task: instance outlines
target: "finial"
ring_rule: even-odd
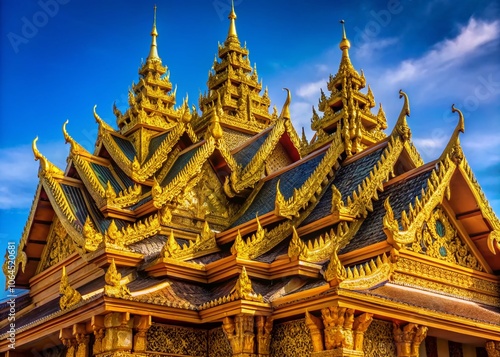
[[[452,104],[452,112],[458,112],[459,116],[459,120],[449,141],[446,147],[441,155],[440,160],[443,160],[447,156],[454,162],[459,165],[463,159],[464,155],[461,148],[459,137],[460,132],[464,133],[465,130],[463,113]]]
[[[153,25],[151,33],[152,39],[151,45],[150,52],[147,58],[147,62],[156,61],[161,61],[161,60],[158,54],[157,47],[156,36],[157,38],[158,34],[156,27],[156,10],[157,8],[155,4],[154,9],[154,18]]]
[[[288,88],[284,88],[282,89],[287,91],[287,98],[283,106],[283,108],[280,117],[284,119],[291,119],[290,111],[289,108],[291,100],[291,94],[289,89]]]
[[[464,121],[464,117],[462,112],[460,111],[462,110],[457,109],[453,103],[452,105],[452,111],[453,113],[458,112],[459,116],[459,121],[455,130],[457,132],[459,131],[463,133],[465,132]]]
[[[404,98],[404,103],[392,133],[397,133],[404,141],[410,140],[411,136],[411,131],[407,123],[406,117],[410,115],[410,110],[409,99],[406,93],[399,89],[399,98]]]
[[[345,26],[345,22],[344,20],[340,20],[340,22],[342,25],[343,36],[339,46],[342,51],[346,50],[350,48],[350,43],[346,36]]]
[[[231,7],[231,11],[228,17],[230,21],[230,25],[226,42],[235,42],[239,43],[239,40],[237,35],[235,21],[237,17],[234,8],[234,0],[232,0]]]

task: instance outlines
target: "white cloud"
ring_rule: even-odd
[[[32,150],[29,145],[24,145],[13,147],[0,149],[0,171],[2,174],[0,177],[0,209],[5,210],[21,208],[28,208],[32,201],[34,192],[38,181],[37,171],[39,166],[39,162],[35,162]],[[38,147],[41,153],[49,159],[54,164],[64,170],[65,166],[65,159],[67,155],[67,149],[62,142],[55,143],[41,144]]]
[[[461,28],[459,33],[455,38],[444,40],[434,45],[433,49],[429,51],[419,58],[409,59],[402,62],[398,68],[387,76],[392,84],[400,83],[406,83],[424,75],[428,76],[434,73],[442,71],[456,64],[466,61],[469,57],[481,53],[482,46],[499,38],[500,32],[500,21],[496,20],[491,22],[477,20],[472,17],[466,26]]]
[[[309,99],[314,98],[316,99],[320,97],[320,90],[322,87],[326,87],[326,83],[324,78],[315,82],[311,82],[303,84],[298,88],[296,92],[299,97],[305,98]]]
[[[376,41],[374,40],[365,42],[356,49],[356,56],[362,58],[368,58],[372,56],[374,52],[379,51],[387,47],[397,43],[400,40],[396,37],[389,37],[391,38],[386,38]]]

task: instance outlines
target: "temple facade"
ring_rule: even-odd
[[[343,23],[340,35],[340,63],[337,72],[326,79],[328,91],[318,93],[318,105],[311,115],[312,140],[296,133],[289,108],[292,99],[289,90],[281,111],[270,108],[271,99],[237,34],[234,6],[229,16],[229,31],[209,71],[206,93],[200,95],[197,105],[190,105],[187,98],[178,100],[157,46],[156,13],[152,28],[150,51],[130,91],[126,111],[113,108],[117,126],[106,123],[93,108],[98,128],[94,152],[90,152],[73,139],[67,121],[63,126],[64,139],[70,146],[67,168],[58,168],[33,145],[34,158],[40,162],[38,186],[20,243],[6,253],[3,269],[8,281],[27,292],[15,299],[15,319],[9,318],[9,301],[0,305],[0,354],[10,357],[25,356],[110,357],[114,356],[259,357],[419,357],[500,357],[500,222],[484,195],[460,146],[466,122],[459,108],[452,107],[457,123],[441,156],[425,164],[411,140],[409,97],[400,90],[402,108],[394,126],[389,129],[382,105],[378,106],[363,73],[356,70],[349,57],[350,44]]]

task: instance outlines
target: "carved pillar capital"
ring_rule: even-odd
[[[102,346],[103,352],[113,351],[132,350],[132,333],[133,321],[130,317],[130,313],[119,313],[110,313],[104,316],[105,335],[102,341]]]
[[[397,323],[393,323],[393,337],[396,344],[397,354],[398,357],[418,357],[419,353],[419,348],[420,344],[426,337],[428,328],[425,326],[420,326],[413,323],[409,323],[403,326]]]
[[[269,355],[270,351],[271,333],[273,326],[273,320],[272,316],[258,316],[254,317],[253,315],[240,314],[233,317],[226,317],[223,321],[222,328],[230,344],[233,356],[242,356],[240,357],[252,356],[256,353],[260,356],[264,356]]]
[[[93,316],[91,320],[91,326],[94,333],[94,337],[95,337],[93,345],[93,355],[99,354],[99,353],[103,352],[102,343],[102,341],[105,335],[104,320],[104,316]]]
[[[487,352],[488,356],[489,357],[500,357],[500,341],[488,341],[487,343],[486,341],[485,348]]]
[[[133,352],[145,352],[147,345],[147,332],[152,323],[151,316],[149,315],[136,315],[133,320],[134,322],[134,331],[135,331],[134,335]]]
[[[310,331],[313,345],[312,357],[328,356],[351,357],[364,357],[363,346],[364,333],[367,329],[372,321],[372,314],[364,313],[355,316],[355,310],[343,307],[334,306],[321,309],[321,319],[306,311],[305,322]]]
[[[65,356],[66,357],[76,357],[77,343],[77,342],[72,333],[71,329],[61,329],[60,331],[59,338],[66,349]]]

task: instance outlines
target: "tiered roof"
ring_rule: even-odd
[[[338,73],[329,80],[330,99],[321,93],[319,110],[325,114],[321,119],[313,112],[312,127],[317,132],[314,140],[306,145],[298,139],[289,114],[290,92],[280,115],[268,115],[268,97],[259,95],[261,87],[248,62],[248,50],[241,47],[236,32],[234,6],[231,12],[229,33],[208,81],[209,93],[200,99],[201,117],[191,113],[186,100],[175,110],[175,94],[170,94],[171,86],[157,51],[155,18],[150,54],[139,72],[140,79],[130,96],[130,108],[123,114],[115,110],[119,130],[114,129],[94,113],[100,129],[94,155],[84,150],[63,127],[64,139],[71,144],[68,167],[64,173],[39,152],[33,141],[34,156],[40,163],[40,183],[17,254],[16,279],[19,288],[28,288],[31,302],[17,318],[19,341],[33,341],[34,331],[43,327],[49,333],[63,327],[66,321],[86,321],[93,316],[133,307],[163,321],[181,321],[194,324],[217,322],[243,311],[253,311],[256,315],[284,319],[321,308],[327,300],[389,318],[404,320],[416,308],[420,313],[415,322],[487,339],[498,335],[499,311],[498,279],[499,261],[493,257],[500,247],[500,221],[489,206],[461,151],[459,133],[464,131],[464,118],[459,110],[459,123],[442,155],[435,161],[424,165],[412,143],[407,118],[410,114],[409,99],[403,91],[404,105],[391,134],[385,135],[386,117],[369,113],[375,105],[372,92],[360,93],[366,81],[351,65],[345,29],[340,45],[342,56]],[[233,133],[238,130],[246,136],[244,142],[235,146]],[[445,305],[452,300],[457,309],[451,310]],[[64,278],[64,289],[58,285],[64,269]],[[433,305],[422,303],[433,295]],[[71,299],[77,292],[82,299]]]

